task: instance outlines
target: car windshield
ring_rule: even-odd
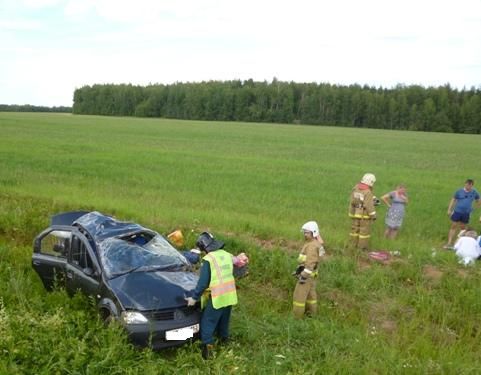
[[[109,238],[103,241],[99,245],[101,262],[108,278],[113,278],[127,273],[145,271],[155,271],[159,270],[166,271],[175,271],[187,269],[190,265],[186,258],[174,248],[161,236],[157,234],[147,242],[141,236],[137,237],[133,237],[128,240],[117,238]],[[135,238],[138,240],[131,240]]]

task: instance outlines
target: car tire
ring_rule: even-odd
[[[114,320],[115,322],[115,317],[114,317],[109,309],[103,308],[102,310],[101,308],[100,315],[102,320],[105,326],[109,326]]]

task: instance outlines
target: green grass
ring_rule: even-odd
[[[313,373],[477,373],[480,366],[479,347],[481,336],[480,267],[459,267],[453,254],[437,250],[446,239],[449,222],[445,212],[452,193],[468,176],[478,180],[481,162],[478,156],[481,136],[245,123],[220,123],[48,114],[0,113],[0,281],[2,288],[0,314],[0,373],[71,374],[113,374],[204,373],[294,374]],[[180,226],[192,245],[196,233],[208,229],[222,237],[233,252],[245,251],[251,256],[251,275],[239,282],[239,304],[234,310],[232,325],[233,343],[218,352],[216,359],[206,364],[202,361],[196,344],[157,353],[132,348],[118,327],[103,328],[90,299],[80,296],[70,299],[62,289],[47,294],[30,265],[31,245],[34,236],[47,225],[51,214],[70,209],[94,209],[165,232]],[[400,250],[401,256],[388,266],[369,262],[364,255],[345,249],[350,225],[347,213],[349,191],[365,172],[376,173],[375,195],[381,196],[402,181],[407,185],[411,201],[400,237],[391,243],[382,238],[385,207],[378,207],[379,219],[374,225],[372,245],[376,249]],[[301,245],[300,225],[309,220],[318,220],[330,256],[321,264],[319,281],[320,309],[318,317],[296,322],[290,314],[296,252]],[[476,229],[480,230],[477,211],[472,219]]]

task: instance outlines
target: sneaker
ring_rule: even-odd
[[[443,246],[443,249],[448,250],[454,250],[454,246],[447,244]]]

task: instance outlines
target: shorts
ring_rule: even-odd
[[[470,217],[470,213],[460,213],[455,211],[451,216],[451,221],[456,222],[460,222],[466,224],[470,223],[469,222]]]

